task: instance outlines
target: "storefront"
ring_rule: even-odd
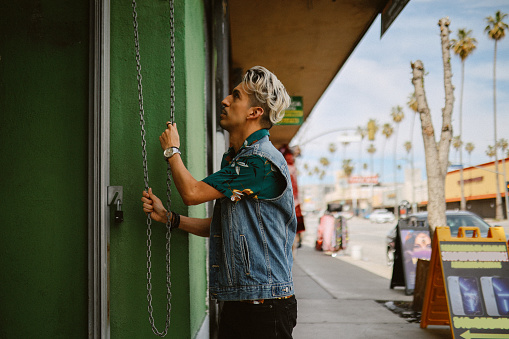
[[[475,213],[484,218],[495,218],[496,190],[496,172],[499,172],[499,190],[502,200],[504,218],[507,218],[505,198],[505,190],[506,182],[504,178],[504,173],[509,174],[509,157],[504,160],[499,160],[497,169],[495,163],[491,162],[464,168],[463,172],[464,192],[467,210]],[[460,169],[447,173],[445,186],[447,209],[460,209],[461,191]]]

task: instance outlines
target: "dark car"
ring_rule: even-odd
[[[482,237],[486,237],[489,229],[491,226],[480,217],[472,212],[464,211],[446,211],[447,226],[450,226],[451,235],[456,236],[460,226],[471,226],[478,227]],[[389,266],[393,263],[395,247],[396,235],[397,230],[395,226],[387,235],[386,239],[387,262]],[[428,212],[419,212],[421,213],[411,214],[408,217],[408,224],[415,227],[425,227],[427,230],[429,226],[427,218]],[[467,231],[466,235],[470,237],[472,233]]]

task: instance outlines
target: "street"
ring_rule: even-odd
[[[372,223],[368,220],[362,218],[354,217],[347,221],[349,238],[346,251],[337,253],[336,258],[348,262],[385,278],[390,279],[392,275],[392,266],[387,266],[385,238],[387,234],[396,224],[396,222],[390,223]],[[305,220],[306,231],[303,237],[303,245],[306,246],[314,247],[316,239],[316,233],[319,221],[318,215],[310,213],[306,215]],[[360,259],[357,252],[360,251]]]
[[[387,265],[386,250],[386,236],[389,231],[394,228],[397,222],[387,223],[372,223],[365,218],[354,217],[347,221],[349,239],[345,251],[337,253],[336,258],[352,264],[385,278],[391,279],[392,275],[392,266]],[[315,247],[317,229],[319,221],[319,214],[309,213],[305,217],[305,222],[306,230],[303,237],[303,246]],[[504,227],[506,234],[509,234],[509,222],[505,220],[497,222],[492,220],[485,220],[490,224]],[[357,254],[360,249],[360,256]]]

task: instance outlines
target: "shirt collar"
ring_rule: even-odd
[[[239,151],[246,147],[251,145],[260,140],[264,137],[270,135],[269,130],[265,129],[261,129],[251,134],[244,142]]]
[[[251,145],[262,139],[262,138],[266,136],[270,136],[269,130],[267,129],[261,129],[253,133],[245,140],[240,148],[237,153],[235,151],[233,147],[230,147],[227,152],[226,160],[229,164],[232,161],[236,154],[246,147]]]

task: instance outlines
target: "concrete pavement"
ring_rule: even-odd
[[[327,338],[344,338],[353,339],[378,338],[382,339],[407,338],[417,339],[434,338],[452,338],[449,326],[431,326],[426,329],[421,329],[418,323],[409,323],[403,318],[389,310],[377,301],[411,301],[414,297],[406,296],[403,289],[390,290],[390,280],[379,275],[372,273],[343,260],[339,260],[307,246],[303,246],[296,251],[293,271],[296,295],[298,302],[298,321],[294,333],[294,339]]]

